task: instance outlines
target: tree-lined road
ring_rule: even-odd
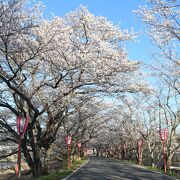
[[[175,180],[175,178],[164,175],[160,173],[158,173],[131,165],[127,164],[123,164],[116,160],[109,159],[103,158],[92,157],[88,163],[75,173],[66,180],[149,180]]]

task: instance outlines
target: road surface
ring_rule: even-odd
[[[116,160],[104,158],[91,157],[89,162],[84,166],[67,179],[68,180],[175,180],[175,178],[171,177],[165,175],[141,168],[133,166],[134,165],[123,164]]]

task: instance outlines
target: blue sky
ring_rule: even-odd
[[[133,27],[134,31],[140,33],[137,38],[138,42],[131,41],[131,42],[126,43],[127,50],[129,55],[129,58],[133,60],[144,61],[145,63],[149,63],[152,59],[150,55],[152,47],[149,41],[147,36],[145,34],[145,29],[144,25],[137,17],[133,11],[133,10],[138,9],[139,6],[145,4],[145,0],[42,0],[42,1],[46,7],[45,9],[44,16],[47,17],[52,13],[56,16],[63,16],[69,12],[74,10],[80,6],[81,4],[87,7],[89,11],[93,14],[97,16],[103,16],[107,18],[109,20],[116,24],[120,23],[121,29],[130,29]]]

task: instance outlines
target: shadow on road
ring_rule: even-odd
[[[83,167],[81,169],[68,179],[69,180],[147,180],[145,179],[154,180],[173,180],[176,178],[172,178],[168,176],[148,170],[132,166],[133,165],[123,164],[116,160],[109,159],[103,158],[91,157],[89,163]]]

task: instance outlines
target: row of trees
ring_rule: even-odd
[[[179,129],[177,129],[180,123],[180,90],[180,61],[179,57],[180,53],[179,48],[180,36],[179,32],[180,28],[179,17],[179,9],[180,3],[176,0],[153,0],[149,2],[148,7],[144,7],[136,12],[141,16],[143,21],[147,26],[148,31],[153,44],[156,46],[158,51],[155,53],[154,57],[158,63],[151,68],[159,84],[160,81],[161,83],[156,94],[154,102],[156,106],[158,115],[159,129],[163,128],[167,128],[169,131],[169,138],[167,142],[167,159],[168,167],[171,163],[171,161],[174,151],[179,148],[179,143],[176,144],[176,132],[178,133]]]
[[[179,150],[180,145],[178,139],[178,127],[180,120],[180,116],[179,111],[173,114],[167,110],[167,101],[171,101],[167,97],[163,96],[163,98],[157,97],[134,97],[131,99],[126,97],[121,104],[117,108],[113,110],[111,120],[112,121],[108,121],[104,131],[100,132],[99,136],[96,140],[91,142],[100,155],[106,156],[135,161],[138,161],[138,141],[143,140],[142,150],[143,164],[159,167],[163,167],[163,160],[162,147],[160,137],[160,131],[166,129],[168,130],[168,138],[166,144],[166,157],[168,168],[172,165],[172,158],[175,152]]]
[[[168,167],[172,164],[172,159],[174,152],[178,150],[180,145],[176,138],[178,133],[180,134],[179,128],[180,120],[180,95],[180,71],[179,48],[180,33],[179,12],[179,8],[180,4],[175,0],[153,0],[147,1],[147,5],[136,11],[135,12],[147,26],[148,34],[156,52],[153,53],[154,64],[152,65],[147,64],[153,78],[152,81],[156,87],[154,87],[154,92],[145,97],[141,96],[129,97],[129,96],[122,100],[118,108],[111,114],[117,114],[112,117],[113,122],[105,134],[108,134],[104,140],[100,139],[97,142],[98,148],[101,141],[105,144],[101,146],[100,151],[104,153],[113,149],[116,157],[118,152],[119,154],[124,153],[124,149],[118,147],[121,145],[126,144],[129,155],[127,159],[137,159],[137,143],[139,139],[143,139],[144,143],[143,147],[146,151],[144,154],[144,158],[147,162],[147,157],[150,161],[152,166],[158,165],[160,161],[162,161],[161,157],[162,151],[159,136],[159,131],[163,129],[168,129],[167,152],[166,158]]]
[[[133,33],[124,32],[102,17],[96,17],[89,13],[86,8],[82,7],[68,14],[63,18],[57,17],[47,20],[42,18],[42,4],[29,4],[24,0],[2,0],[0,3],[0,73],[1,87],[0,104],[1,110],[0,114],[1,142],[5,143],[10,142],[11,147],[17,147],[18,141],[18,134],[16,130],[16,119],[19,115],[23,117],[30,116],[30,122],[27,131],[22,141],[22,151],[34,177],[44,174],[44,165],[42,162],[42,157],[46,157],[47,153],[56,139],[59,129],[63,128],[64,134],[68,133],[72,133],[79,138],[93,137],[92,133],[102,120],[98,120],[97,113],[98,109],[102,109],[98,97],[110,93],[118,94],[124,92],[148,91],[146,85],[140,75],[139,68],[140,62],[133,62],[129,60],[121,42],[134,38]],[[17,153],[16,148],[12,149],[10,154]],[[2,155],[4,157],[9,155]]]
[[[16,124],[16,119],[19,115],[23,117],[30,116],[30,122],[22,142],[22,151],[34,177],[47,173],[47,162],[50,156],[62,156],[65,152],[65,146],[64,137],[68,134],[73,134],[73,147],[79,140],[85,146],[91,138],[91,143],[97,150],[105,148],[117,148],[121,144],[127,143],[130,150],[130,156],[133,156],[135,146],[138,139],[143,138],[147,145],[153,165],[154,161],[153,153],[158,141],[158,129],[166,127],[169,129],[168,152],[169,164],[170,164],[172,156],[178,145],[175,141],[175,132],[179,124],[178,110],[179,106],[179,64],[177,47],[179,40],[177,14],[178,5],[176,1],[150,1],[152,6],[137,11],[148,25],[149,31],[154,43],[160,48],[159,60],[161,64],[152,68],[153,73],[162,86],[152,91],[145,80],[139,68],[142,63],[129,60],[122,42],[135,38],[133,32],[122,31],[119,27],[114,25],[105,18],[92,15],[85,7],[81,7],[62,18],[58,17],[47,20],[42,18],[43,8],[42,4],[29,4],[24,0],[2,0],[0,4],[0,93],[0,142],[6,148],[9,143],[11,150],[4,154],[1,159],[17,153],[18,136]],[[111,104],[103,99],[112,96],[117,98],[118,102]],[[166,28],[163,27],[167,19],[169,23]],[[166,40],[160,37],[167,37]],[[170,14],[172,17],[168,20]]]

